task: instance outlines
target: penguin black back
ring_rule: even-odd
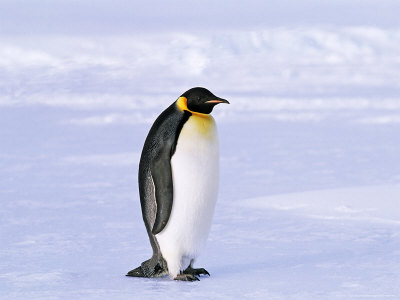
[[[184,124],[192,114],[188,111],[180,111],[174,102],[164,111],[160,115],[156,120],[150,130],[144,144],[139,165],[139,192],[141,196],[141,203],[143,218],[146,224],[150,220],[154,222],[157,220],[159,222],[152,224],[148,224],[151,228],[152,233],[155,234],[162,230],[166,224],[172,207],[172,203],[173,193],[172,173],[170,164],[170,160],[175,151],[179,134]],[[154,184],[157,207],[157,212],[155,220],[152,211],[151,216],[146,214],[150,211],[146,206],[149,203],[144,195],[148,192],[143,189],[149,185],[145,183],[150,179],[149,176],[151,176]],[[152,175],[150,174],[157,174],[157,176]]]

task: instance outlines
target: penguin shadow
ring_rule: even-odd
[[[215,265],[211,271],[211,277],[223,277],[227,274],[247,274],[257,272],[261,272],[269,275],[287,270],[292,270],[298,267],[311,268],[318,264],[329,262],[336,263],[340,263],[340,257],[350,257],[351,253],[347,250],[343,249],[344,250],[333,250],[328,252],[318,253],[312,253],[294,254],[278,257],[274,256],[268,259],[262,261],[220,265],[218,266]]]
[[[271,268],[272,264],[271,262],[255,262],[251,263],[247,263],[233,264],[216,266],[210,271],[211,275],[211,279],[213,277],[221,277],[221,278],[226,276],[226,274],[240,274],[264,270]]]
[[[219,277],[223,277],[227,274],[247,274],[257,272],[273,272],[281,268],[290,268],[299,265],[300,261],[306,261],[303,256],[295,257],[275,258],[268,259],[261,261],[253,261],[241,263],[230,264],[215,266],[212,271],[211,276]]]
[[[190,281],[174,280],[169,277],[169,275],[163,275],[163,276],[147,278],[148,277],[129,277],[129,280],[133,280],[130,278],[134,278],[136,280],[142,280],[146,283],[154,283],[158,284],[154,287],[163,287],[161,286],[172,284],[170,283],[182,284],[184,285],[190,283],[190,284],[194,284],[204,280],[204,279],[208,279],[211,277],[207,275],[203,275],[197,276],[199,280],[199,281]]]

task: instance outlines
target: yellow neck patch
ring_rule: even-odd
[[[192,111],[188,109],[187,104],[187,98],[183,97],[180,97],[176,102],[177,107],[181,110],[184,111],[184,110],[188,111],[193,114],[191,118],[190,116],[190,126],[198,132],[204,135],[210,135],[213,131],[215,127],[214,120],[210,114],[205,114]]]

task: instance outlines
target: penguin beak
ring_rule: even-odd
[[[223,103],[230,104],[227,100],[223,99],[220,98],[220,99],[206,101],[205,103],[212,103],[216,104]]]

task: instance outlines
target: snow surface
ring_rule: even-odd
[[[273,28],[264,23],[232,26],[211,30],[172,30],[116,33],[127,18],[126,14],[92,20],[93,14],[107,11],[106,1],[87,15],[73,16],[73,26],[62,18],[56,23],[56,8],[37,0],[25,9],[43,13],[25,19],[24,10],[17,10],[21,27],[12,27],[15,21],[1,10],[0,47],[0,263],[0,299],[174,299],[400,299],[400,166],[399,162],[400,144],[400,26],[388,11],[391,1],[380,7],[368,0],[360,13],[373,23],[397,25],[386,27],[351,18],[349,7],[357,7],[357,1],[336,1],[338,11],[318,11],[324,4],[309,0],[302,9],[315,4],[320,18],[335,19],[342,11],[350,21],[319,25],[298,22],[314,16],[311,12],[294,20],[295,26],[285,26],[285,21],[275,16]],[[220,133],[221,171],[220,194],[206,252],[200,257],[197,266],[206,268],[212,275],[194,283],[174,282],[167,278],[155,279],[126,278],[125,273],[150,256],[151,250],[141,217],[137,186],[138,161],[145,137],[155,117],[184,91],[192,86],[204,86],[230,101],[232,105],[218,106],[214,114]],[[88,25],[80,31],[76,28],[91,21],[104,29],[110,27],[112,34],[102,34]],[[17,11],[16,1],[3,4],[11,11]],[[72,9],[63,0],[58,8]],[[278,8],[283,2],[267,13],[273,16]],[[145,13],[151,6],[135,11]],[[205,12],[201,10],[196,18],[201,19]],[[84,0],[81,8],[92,4]],[[253,0],[260,7],[266,4]]]
[[[170,300],[178,295],[183,298],[318,299],[398,299],[400,295],[400,254],[399,217],[400,180],[398,123],[359,122],[360,119],[374,118],[384,112],[396,115],[400,113],[396,103],[377,101],[355,110],[350,107],[336,109],[336,105],[307,106],[303,103],[288,112],[285,105],[266,111],[272,117],[283,113],[296,116],[311,112],[317,116],[327,114],[326,118],[252,118],[257,109],[242,110],[240,99],[231,99],[231,112],[225,116],[222,111],[229,106],[215,108],[221,139],[221,191],[206,252],[200,258],[198,265],[208,269],[212,275],[194,283],[173,282],[168,279],[142,279],[128,278],[123,275],[149,256],[151,249],[142,223],[136,181],[137,164],[142,144],[151,123],[145,122],[70,123],[71,119],[88,119],[97,109],[56,107],[44,105],[4,106],[0,112],[2,144],[1,161],[1,216],[0,285],[3,299],[118,299],[133,298],[148,299],[159,296]],[[134,108],[132,112],[150,116],[157,111]],[[123,107],[111,113],[127,113]]]

